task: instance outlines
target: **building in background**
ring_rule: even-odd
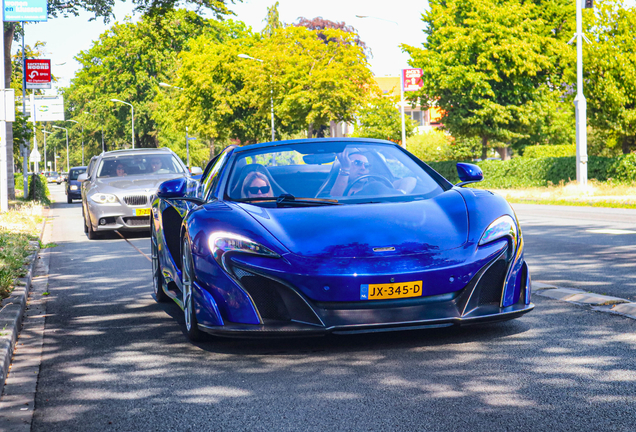
[[[418,132],[423,133],[433,128],[441,126],[442,111],[437,107],[432,107],[427,110],[423,110],[418,103],[414,108],[409,103],[405,107],[405,116],[408,116],[418,124]],[[383,95],[400,97],[400,86],[401,80],[399,76],[375,76],[375,80]]]

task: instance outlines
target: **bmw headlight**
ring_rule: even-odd
[[[503,237],[510,237],[512,240],[513,248],[516,248],[517,244],[518,234],[517,226],[512,217],[506,215],[497,219],[490,224],[483,234],[479,242],[480,246],[502,238]]]
[[[280,255],[268,248],[243,236],[228,232],[213,232],[208,239],[209,247],[216,261],[227,270],[223,262],[223,257],[226,252],[239,252],[275,258],[279,258]]]
[[[74,190],[72,191],[78,190],[78,186],[76,185],[71,185],[70,188],[70,190]]]
[[[101,204],[111,204],[119,202],[116,196],[112,194],[97,193],[90,196],[91,200],[96,203]]]

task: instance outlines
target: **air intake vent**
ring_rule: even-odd
[[[135,217],[127,217],[123,218],[124,221],[127,225],[132,226],[150,226],[150,216],[139,216]]]
[[[499,305],[501,301],[503,286],[508,263],[502,257],[491,266],[481,278],[477,288],[479,297],[479,306],[484,305],[493,304]]]
[[[148,197],[145,195],[129,195],[124,197],[124,201],[127,205],[134,206],[142,206],[146,205],[148,201]]]

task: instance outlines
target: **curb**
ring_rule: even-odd
[[[31,288],[32,280],[39,254],[40,248],[38,242],[33,241],[29,243],[35,246],[35,250],[29,257],[26,275],[22,278],[17,279],[15,287],[10,296],[2,301],[4,306],[0,311],[0,378],[2,381],[0,387],[0,394],[4,388],[4,384],[7,377],[17,339],[21,328],[23,316],[26,308],[28,295]],[[41,238],[46,225],[46,215],[41,227],[40,238]]]
[[[629,318],[636,319],[636,303],[621,298],[593,293],[578,289],[555,287],[557,286],[537,282],[533,282],[534,294],[544,297],[576,304],[590,306],[593,310],[621,315]]]

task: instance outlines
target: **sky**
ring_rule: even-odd
[[[279,0],[279,12],[281,21],[288,24],[295,22],[299,17],[314,18],[319,16],[334,21],[343,21],[357,29],[361,39],[371,48],[373,56],[370,62],[373,73],[380,76],[390,75],[399,77],[400,69],[408,67],[408,55],[402,53],[399,47],[402,43],[419,46],[424,40],[421,16],[428,4],[426,0],[393,0],[389,2],[362,0],[323,0],[310,2],[301,0]],[[59,78],[58,86],[68,86],[80,66],[74,58],[79,52],[90,48],[95,40],[111,26],[114,21],[123,21],[126,16],[130,16],[134,22],[139,19],[139,14],[134,15],[132,2],[117,2],[114,10],[115,20],[105,25],[102,20],[90,21],[92,14],[84,13],[77,17],[60,17],[51,19],[47,22],[27,24],[25,34],[25,44],[32,46],[38,41],[46,42],[45,57],[51,59],[52,73]],[[256,31],[262,30],[267,10],[276,0],[242,0],[244,2],[229,6],[237,15],[232,18],[244,22]],[[13,53],[17,50],[22,42],[13,42]],[[46,92],[55,95],[55,88]],[[361,19],[355,15],[368,16]]]

